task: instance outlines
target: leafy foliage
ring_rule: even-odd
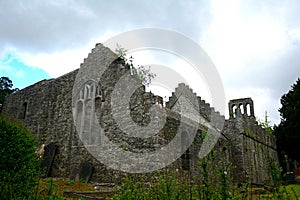
[[[146,200],[150,199],[153,200],[166,199],[175,200],[179,199],[184,200],[193,199],[197,200],[222,199],[244,200],[245,199],[268,199],[272,200],[279,199],[287,200],[297,198],[297,188],[284,186],[280,184],[281,181],[278,176],[281,170],[273,160],[268,160],[270,165],[270,170],[272,173],[274,183],[275,181],[274,187],[269,187],[265,189],[252,187],[249,180],[244,180],[244,184],[236,184],[234,183],[230,174],[232,169],[232,167],[230,163],[222,159],[218,158],[216,151],[212,151],[209,156],[204,158],[199,161],[199,171],[200,177],[192,177],[187,173],[183,174],[176,170],[153,178],[150,183],[136,177],[124,179],[122,185],[112,199],[119,200]]]
[[[119,58],[123,59],[125,62],[126,68],[127,66],[130,70],[131,74],[132,75],[141,80],[144,85],[149,86],[151,82],[156,76],[157,75],[151,72],[151,68],[149,65],[148,67],[142,66],[135,67],[133,64],[133,61],[134,59],[131,55],[128,59],[127,56],[127,50],[117,44],[117,48],[115,50]]]
[[[0,116],[0,184],[0,199],[27,199],[36,191],[38,180],[39,173],[38,168],[38,161],[37,157],[35,153],[35,140],[27,129],[23,126],[6,118],[7,117]]]
[[[189,195],[189,187],[187,181],[180,177],[179,172],[175,172],[167,175],[162,175],[158,177],[153,179],[151,183],[147,183],[142,179],[128,178],[124,179],[123,183],[117,194],[112,198],[115,199],[121,200],[130,199],[155,199],[153,200],[166,199],[174,200],[181,199],[188,199]]]
[[[300,85],[300,81],[299,77],[295,84],[293,84],[291,89],[288,93],[284,94],[281,98],[281,102],[282,106],[279,110],[281,117],[281,121],[279,125],[275,129],[275,134],[277,138],[277,147],[280,153],[280,158],[282,162],[284,154],[287,154],[291,159],[295,160],[300,161],[300,147],[299,143],[300,139]]]
[[[201,176],[196,187],[197,195],[199,199],[225,199],[238,198],[240,195],[238,190],[234,191],[233,185],[234,186],[232,178],[230,176],[231,167],[231,163],[228,162],[217,157],[217,151],[212,151],[209,156],[204,158],[200,160],[199,165],[199,169]]]
[[[16,88],[17,89],[12,89],[13,85],[12,81],[7,77],[1,77],[0,80],[0,104],[3,104],[4,102],[5,96],[8,94],[14,93],[12,92],[19,90]]]
[[[129,199],[171,199],[169,200],[186,199],[245,199],[245,195],[240,193],[235,187],[230,176],[231,165],[226,161],[218,159],[215,152],[212,152],[210,156],[201,160],[199,163],[199,172],[201,176],[199,179],[191,176],[189,173],[182,174],[181,172],[177,171],[167,173],[155,178],[149,183],[139,179],[125,179],[121,187],[113,198],[114,199],[122,200]]]
[[[272,135],[273,133],[274,128],[271,124],[271,121],[268,120],[267,110],[265,113],[265,119],[263,120],[258,119],[258,124],[263,128],[270,134]]]

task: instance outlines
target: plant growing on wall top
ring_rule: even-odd
[[[118,44],[117,43],[117,47],[115,50],[119,58],[123,59],[125,62],[125,66],[129,68],[130,70],[131,75],[132,75],[141,80],[144,85],[149,86],[154,78],[156,77],[156,74],[152,73],[151,71],[151,67],[149,66],[147,67],[142,65],[138,65],[136,68],[133,64],[134,57],[133,59],[132,55],[128,58],[127,54],[127,50],[122,47]]]
[[[263,128],[270,134],[273,134],[273,126],[271,125],[271,121],[268,120],[267,110],[266,112],[265,110],[265,119],[263,120],[258,119],[258,124]]]

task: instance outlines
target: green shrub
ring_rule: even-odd
[[[123,180],[123,183],[117,192],[117,194],[111,199],[120,200],[145,200],[149,199],[154,200],[166,199],[170,200],[185,199],[190,199],[189,186],[187,182],[181,178],[179,178],[179,173],[175,172],[168,174],[164,174],[159,176],[155,178],[150,182],[146,182],[141,178],[127,178]]]
[[[136,200],[149,200],[147,199],[156,200],[164,199],[175,200],[179,199],[182,200],[197,199],[201,200],[218,199],[247,199],[247,194],[243,194],[241,190],[235,186],[230,176],[231,164],[224,160],[217,158],[217,152],[213,151],[208,157],[204,158],[199,161],[199,177],[193,177],[188,172],[184,173],[176,170],[172,172],[170,171],[155,178],[151,182],[147,183],[139,178],[125,178],[122,185],[112,199],[119,200],[135,199]]]
[[[37,157],[35,153],[35,140],[29,131],[22,125],[18,123],[12,121],[5,117],[0,116],[0,192],[0,199],[27,199],[36,193],[36,188],[38,181],[39,173],[38,168],[39,166]]]

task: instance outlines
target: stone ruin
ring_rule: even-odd
[[[181,156],[169,165],[153,172],[138,174],[147,178],[160,173],[165,173],[172,169],[187,171],[192,175],[198,175],[199,151],[203,143],[202,134],[209,130],[208,124],[202,122],[224,121],[223,129],[217,131],[221,136],[214,147],[219,157],[232,162],[233,168],[232,175],[237,182],[243,182],[248,176],[252,182],[263,183],[270,181],[269,160],[278,161],[277,155],[275,137],[259,126],[255,119],[253,102],[250,98],[231,100],[229,104],[229,119],[227,119],[194,93],[186,84],[180,84],[164,107],[162,103],[162,98],[155,95],[150,92],[145,92],[145,86],[139,87],[130,98],[130,112],[128,116],[137,124],[142,126],[150,123],[149,109],[155,104],[166,113],[166,122],[160,131],[153,137],[145,138],[129,137],[117,125],[112,114],[111,98],[115,84],[128,70],[124,65],[124,61],[120,59],[112,51],[98,43],[78,69],[55,79],[43,80],[12,94],[8,95],[3,106],[2,112],[23,122],[38,139],[40,144],[51,144],[56,146],[55,155],[45,165],[46,176],[70,178],[75,179],[83,176],[85,180],[106,183],[120,183],[123,177],[130,176],[130,173],[124,172],[132,164],[116,162],[114,167],[109,167],[96,159],[83,143],[88,141],[91,146],[99,145],[102,139],[97,134],[85,136],[97,129],[90,122],[97,121],[105,132],[105,136],[118,147],[128,152],[145,153],[153,152],[169,143],[174,137],[174,133],[179,130],[181,118],[180,111],[176,103],[180,95],[184,94],[196,100],[191,104],[199,108],[200,122],[196,120],[198,129],[194,138],[188,149],[179,149]],[[191,115],[184,123],[180,139],[181,143],[189,139],[188,131],[195,121]],[[104,151],[110,155],[106,162],[114,161],[115,155],[114,150],[109,148]],[[96,113],[97,118],[91,117],[86,117],[87,121],[80,121],[81,117],[91,113]],[[74,98],[73,84],[78,84],[79,91]],[[161,160],[157,159],[149,165],[154,168],[159,165]],[[96,70],[85,70],[91,66]],[[100,71],[102,74],[101,78],[96,76]],[[79,81],[75,82],[76,77],[80,77]],[[73,114],[77,116],[74,123]],[[125,115],[120,109],[119,114]]]

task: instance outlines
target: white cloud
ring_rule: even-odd
[[[300,76],[300,61],[295,54],[299,53],[300,48],[295,48],[295,44],[298,45],[300,40],[299,27],[289,17],[291,15],[295,2],[288,5],[285,3],[261,3],[250,1],[212,1],[212,18],[210,26],[205,32],[200,39],[202,45],[212,59],[219,71],[224,84],[227,101],[234,98],[251,97],[254,101],[257,118],[263,118],[266,110],[269,114],[271,120],[274,124],[279,122],[279,114],[277,111],[280,106],[279,99],[282,94],[284,85],[289,86],[291,82],[295,81],[295,77]]]
[[[95,44],[106,39],[115,34],[114,32],[108,31],[103,35],[93,38],[88,44],[84,44],[79,48],[66,48],[59,51],[54,52],[50,53],[39,53],[33,54],[24,52],[20,52],[16,51],[15,53],[26,65],[42,69],[46,71],[50,76],[54,78],[58,77],[75,69],[79,68],[81,64],[95,46]]]
[[[57,77],[73,70],[80,67],[80,63],[82,63],[84,58],[85,58],[88,53],[89,52],[83,49],[73,49],[71,50],[67,50],[60,52],[50,54],[42,53],[34,55],[24,53],[20,54],[22,56],[20,56],[23,62],[27,65],[43,69],[44,70],[52,77]]]
[[[218,69],[224,85],[227,100],[234,98],[253,97],[256,113],[263,114],[266,108],[275,122],[279,120],[278,110],[280,96],[300,75],[300,60],[299,56],[300,46],[300,18],[298,9],[300,5],[300,1],[254,1],[250,0],[240,1],[222,1],[214,0],[209,2],[205,1],[140,1],[136,0],[124,1],[78,1],[60,0],[46,2],[33,1],[29,3],[21,1],[0,1],[0,6],[3,10],[0,14],[0,61],[9,52],[29,66],[43,69],[53,77],[57,77],[78,68],[96,43],[101,42],[118,33],[138,28],[149,27],[165,28],[180,32],[198,42],[212,59]],[[182,61],[170,59],[163,65],[182,66]],[[192,72],[187,79],[197,83],[198,79]],[[10,66],[0,63],[0,70],[9,70]],[[209,95],[199,94],[209,101]],[[142,60],[147,60],[146,56],[141,55]]]
[[[245,63],[252,61],[258,57],[262,57],[267,54],[271,54],[283,48],[286,43],[286,36],[285,34],[286,28],[279,18],[272,18],[265,13],[260,13],[258,10],[256,14],[250,13],[246,14],[241,12],[241,8],[240,1],[213,1],[212,7],[213,19],[205,35],[201,38],[201,42],[210,55],[214,60],[218,66],[225,66],[219,70],[223,73],[223,69],[227,71],[245,67]]]

